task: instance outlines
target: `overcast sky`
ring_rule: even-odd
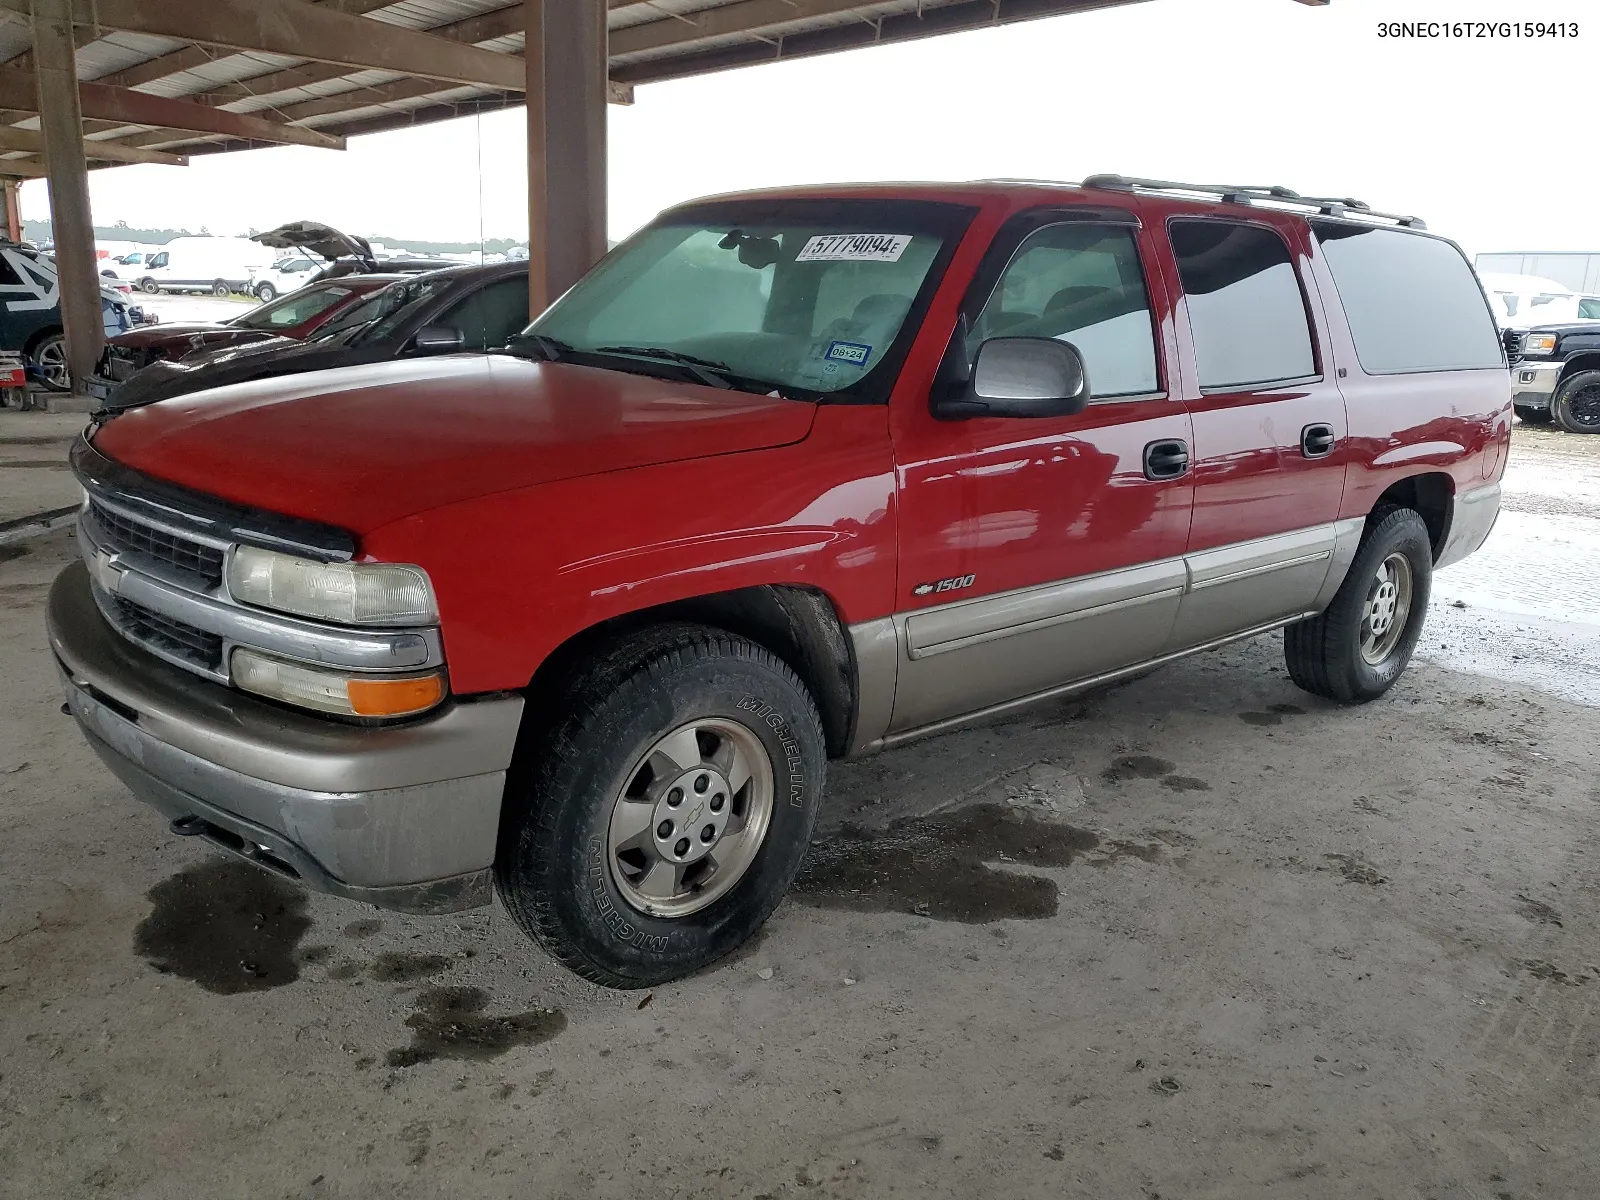
[[[633,107],[610,106],[611,236],[623,237],[664,207],[689,197],[742,188],[834,180],[945,179],[1015,176],[1074,180],[1102,170],[1201,181],[1284,184],[1306,193],[1356,195],[1378,208],[1414,212],[1473,252],[1520,249],[1600,251],[1600,157],[1582,147],[1595,110],[1594,62],[1600,47],[1600,6],[1589,0],[1340,0],[1319,9],[1286,0],[1151,0],[1126,7],[641,87]],[[93,172],[90,178],[95,221],[238,233],[295,219],[318,219],[359,233],[442,239],[527,235],[523,111],[515,110],[352,140],[344,153],[295,147],[196,158],[188,168],[140,166]],[[1579,38],[1556,40],[1391,40],[1377,36],[1382,20],[1458,20],[1514,17],[1582,22]],[[21,191],[25,217],[48,219],[46,185],[30,181]]]

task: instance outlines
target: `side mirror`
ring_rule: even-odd
[[[1078,349],[1068,342],[1042,337],[999,337],[982,342],[966,388],[935,403],[934,415],[942,419],[963,419],[983,416],[1006,417],[1042,417],[1078,414],[1087,406],[1091,393],[1087,370]]]
[[[420,329],[413,338],[413,349],[419,353],[448,353],[463,350],[465,343],[464,333],[458,328],[442,325],[430,325]]]

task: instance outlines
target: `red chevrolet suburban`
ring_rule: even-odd
[[[226,386],[110,417],[76,445],[82,560],[62,572],[49,599],[49,635],[77,722],[112,771],[187,833],[324,891],[418,913],[489,904],[495,886],[519,925],[570,968],[604,984],[639,988],[686,974],[733,950],[769,916],[802,863],[831,757],[860,755],[1283,626],[1289,675],[1305,690],[1347,704],[1379,698],[1405,669],[1424,622],[1432,571],[1478,549],[1496,518],[1511,421],[1509,372],[1486,300],[1458,246],[1357,201],[1103,176],[1076,185],[1024,182],[816,187],[709,199],[670,210],[615,249],[502,353],[430,356]]]

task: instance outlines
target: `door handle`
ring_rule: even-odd
[[[1144,475],[1151,480],[1166,480],[1180,478],[1188,472],[1190,461],[1187,443],[1176,438],[1149,443],[1144,449],[1143,456]]]
[[[1320,423],[1306,426],[1301,433],[1301,446],[1303,457],[1310,459],[1324,458],[1331,454],[1336,444],[1336,438],[1331,425]]]

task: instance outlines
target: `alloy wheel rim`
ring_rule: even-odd
[[[1567,401],[1568,410],[1575,422],[1585,426],[1600,426],[1600,384],[1593,384],[1578,391]]]
[[[44,378],[53,385],[63,388],[70,386],[70,376],[65,354],[64,341],[58,337],[46,341],[37,348],[35,355],[35,362]]]
[[[707,717],[681,725],[656,741],[633,765],[613,803],[608,832],[608,864],[614,886],[631,906],[655,917],[682,918],[704,909],[729,891],[746,873],[759,852],[771,823],[775,786],[772,762],[758,735],[737,721]]]
[[[1365,662],[1373,666],[1380,665],[1392,655],[1402,639],[1408,623],[1414,590],[1412,569],[1409,559],[1397,551],[1387,556],[1379,566],[1370,583],[1362,612],[1360,650]]]

